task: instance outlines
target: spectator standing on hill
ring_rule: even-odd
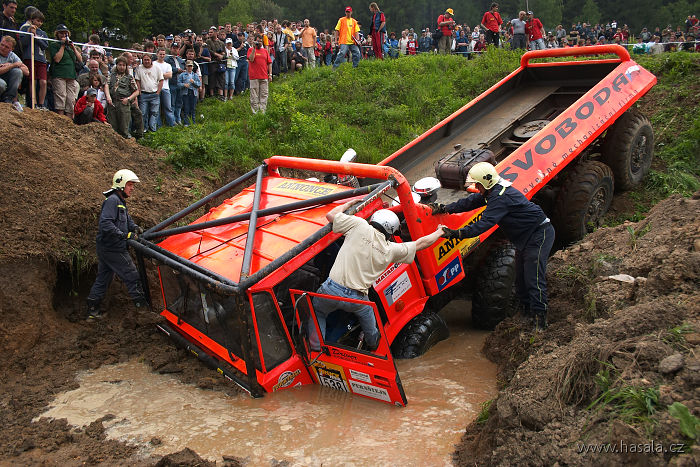
[[[520,11],[518,18],[511,20],[511,24],[513,28],[513,34],[512,49],[520,49],[527,50],[526,21],[526,11]]]
[[[164,47],[160,47],[157,52],[157,60],[153,65],[160,68],[163,75],[163,83],[160,95],[160,107],[163,112],[165,118],[165,122],[167,126],[171,127],[175,125],[175,119],[172,107],[171,90],[170,91],[169,81],[173,76],[173,70],[171,65],[165,61],[166,52]],[[157,123],[160,129],[161,124],[160,116]]]
[[[257,32],[255,36],[254,47],[248,51],[250,88],[250,103],[253,114],[260,112],[265,114],[269,90],[268,86],[269,82],[272,78],[272,60],[266,48],[263,46],[262,35]]]
[[[104,85],[107,81],[105,76],[100,73],[99,63],[95,60],[90,60],[88,63],[88,68],[86,72],[80,74],[77,79],[79,87],[79,96],[82,96],[86,90],[92,86],[91,80],[93,75],[97,75],[102,85]]]
[[[11,36],[3,36],[0,42],[0,98],[2,102],[11,103],[14,109],[22,113],[23,109],[17,98],[17,91],[23,76],[29,76],[29,70],[14,52],[12,51],[15,45],[15,39]]]
[[[182,102],[181,91],[178,85],[177,77],[185,71],[185,61],[179,56],[180,48],[179,42],[172,42],[170,49],[172,55],[168,55],[164,60],[171,65],[172,75],[168,82],[171,96],[171,106],[173,113],[175,124],[181,124],[182,120],[181,114],[182,108]]]
[[[233,41],[230,37],[225,39],[226,65],[225,86],[226,90],[225,99],[231,99],[234,93],[238,62],[238,52],[233,46]]]
[[[126,205],[126,199],[132,195],[135,188],[135,184],[140,182],[135,173],[125,168],[116,172],[113,177],[111,189],[103,193],[106,199],[102,204],[99,220],[97,237],[96,241],[98,260],[98,270],[96,279],[87,298],[88,314],[88,319],[96,319],[104,317],[104,313],[101,309],[101,303],[115,274],[124,282],[135,306],[139,308],[147,306],[141,286],[138,272],[127,250],[127,239],[135,238],[142,230],[133,220],[129,214]]]
[[[527,11],[528,17],[526,28],[526,30],[530,44],[532,50],[544,50],[546,47],[544,41],[545,31],[543,25],[539,19],[534,17],[534,13],[531,11]]]
[[[317,33],[316,29],[310,26],[309,19],[305,19],[300,33],[300,37],[302,42],[303,54],[306,59],[306,67],[315,68],[315,53],[314,51],[317,38]]]
[[[183,102],[183,106],[182,121],[185,127],[195,123],[196,107],[198,96],[198,90],[201,85],[201,81],[199,75],[194,71],[195,62],[191,59],[186,60],[186,71],[182,73],[178,76],[178,86],[180,89]]]
[[[452,8],[448,8],[444,14],[438,16],[437,22],[437,26],[442,35],[437,43],[438,52],[442,54],[449,54],[451,51],[453,31],[455,26],[455,22],[453,18],[454,12]]]
[[[72,120],[73,116],[74,105],[79,91],[79,86],[77,81],[76,64],[82,64],[82,56],[79,48],[73,44],[70,38],[70,32],[65,25],[59,24],[56,28],[54,35],[59,42],[51,42],[47,48],[48,52],[47,57],[51,64],[50,70],[54,99],[54,105],[58,114],[69,116]]]
[[[419,52],[425,53],[428,52],[432,51],[432,38],[428,36],[425,30],[422,30],[421,36],[419,40]]]
[[[376,2],[373,2],[368,6],[372,14],[372,18],[370,28],[370,33],[372,40],[372,46],[375,58],[379,59],[383,59],[383,46],[386,36],[386,19],[384,13],[379,8]]]
[[[141,111],[143,115],[143,123],[145,132],[149,131],[154,132],[157,130],[157,121],[160,115],[160,95],[163,84],[163,74],[160,68],[153,65],[151,54],[144,54],[142,58],[142,64],[137,67],[134,71],[134,77],[139,87],[140,93],[139,103]]]
[[[3,0],[3,10],[1,15],[0,13],[0,27],[4,29],[19,30],[19,26],[14,17],[18,6],[17,2],[14,0]],[[16,40],[13,51],[19,57],[23,55],[21,48],[19,35],[15,33],[11,33],[6,31],[0,31],[0,37],[9,36]]]
[[[275,32],[273,36],[273,41],[277,59],[278,59],[280,73],[285,73],[288,71],[287,56],[287,50],[289,42],[288,35],[284,33],[282,29],[282,25],[278,24],[275,28]]]
[[[345,9],[345,16],[340,18],[337,23],[334,32],[335,42],[340,46],[333,67],[335,69],[346,61],[346,56],[349,50],[352,56],[352,61],[353,67],[358,67],[361,55],[360,50],[358,45],[359,41],[358,33],[361,31],[358,22],[352,16],[352,8],[348,5]]]
[[[481,26],[484,30],[485,34],[486,42],[495,45],[496,47],[500,47],[500,26],[503,22],[499,12],[499,4],[495,2],[491,4],[490,10],[484,13],[481,22]]]
[[[400,55],[407,55],[408,40],[408,34],[406,30],[405,30],[403,31],[402,32],[402,36],[400,40],[399,41],[399,51]]]
[[[45,19],[43,14],[39,9],[32,12],[28,21],[19,30],[34,34],[34,76],[30,76],[30,83],[35,80],[39,88],[37,95],[36,102],[37,108],[45,110],[44,103],[47,90],[47,61],[45,51],[48,47],[48,36],[41,28]],[[31,72],[32,59],[31,54],[31,36],[22,33],[20,40],[22,44],[23,56],[23,62]],[[30,85],[28,89],[27,97],[26,101],[28,106],[32,106],[32,96],[36,89]]]
[[[247,56],[250,46],[243,32],[239,32],[238,37],[240,44],[238,48],[237,47],[239,57],[237,75],[235,89],[235,95],[242,94],[248,88],[248,74],[249,64]]]
[[[129,129],[132,116],[132,105],[136,100],[139,93],[138,87],[133,77],[128,72],[128,58],[121,56],[115,60],[115,66],[108,82],[109,93],[113,98],[111,110],[109,112],[109,120],[114,130],[126,139],[131,137]],[[142,130],[143,121],[140,109],[136,107],[137,112],[133,119],[138,120],[137,127]]]

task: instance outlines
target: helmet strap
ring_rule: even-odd
[[[369,224],[377,230],[384,235],[387,241],[391,240],[392,236],[392,235],[387,232],[382,225],[374,221],[369,222]]]

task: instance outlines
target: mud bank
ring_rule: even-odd
[[[487,340],[483,349],[487,356],[500,365],[501,392],[491,404],[486,421],[469,425],[454,458],[456,464],[499,465],[666,465],[699,465],[700,449],[687,434],[671,406],[675,401],[684,405],[692,415],[700,414],[700,249],[700,192],[691,199],[674,196],[657,204],[643,221],[599,230],[586,237],[583,242],[553,256],[548,272],[550,294],[550,328],[536,335],[512,319],[504,320]],[[609,445],[621,448],[619,453],[584,452],[587,446]]]

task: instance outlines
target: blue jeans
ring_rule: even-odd
[[[160,104],[160,98],[158,94],[154,92],[155,93],[141,93],[139,97],[139,105],[142,115],[143,115],[144,131],[156,131],[157,127],[157,122],[159,118]]]
[[[323,298],[319,297],[313,297],[312,302],[318,324],[325,339],[326,331],[326,320],[328,315],[336,310],[340,310],[354,314],[358,318],[361,327],[364,333],[364,338],[366,343],[369,348],[376,348],[379,341],[380,334],[377,328],[375,315],[372,307],[367,305]],[[317,293],[345,298],[368,301],[369,299],[367,295],[360,292],[343,286],[329,278],[318,288]],[[320,343],[314,324],[310,317],[309,326],[309,343],[312,349],[320,349]]]
[[[235,87],[236,92],[240,93],[244,92],[247,87],[249,87],[248,82],[248,61],[245,59],[238,61],[237,74],[236,80]]]
[[[170,90],[171,98],[171,106],[173,110],[174,117],[175,123],[180,123],[182,119],[181,115],[182,111],[183,104],[182,97],[182,90],[176,86]]]
[[[236,72],[238,67],[234,67],[236,68],[227,68],[225,74],[225,89],[228,90],[232,90],[235,88]]]
[[[352,61],[353,67],[358,67],[360,59],[360,50],[358,46],[354,44],[341,44],[335,61],[333,65],[334,69],[346,61],[345,57],[349,49],[352,56]]]
[[[14,68],[0,76],[0,101],[8,103],[12,103],[17,96],[18,89],[23,77],[23,72],[18,68]]]
[[[183,124],[187,126],[191,123],[193,124],[195,121],[196,105],[198,97],[197,92],[189,89],[184,89],[186,90],[182,90],[183,111],[182,120]]]
[[[172,103],[171,92],[169,89],[162,89],[160,96],[160,106],[163,110],[165,118],[165,122],[167,126],[175,126],[175,119],[172,107]],[[161,125],[160,116],[158,119],[158,127],[162,126]]]

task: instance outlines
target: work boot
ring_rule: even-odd
[[[87,320],[99,319],[104,317],[105,313],[101,310],[100,306],[101,300],[89,299],[88,297],[87,302]]]
[[[543,331],[547,328],[548,324],[547,325],[546,311],[542,310],[538,310],[534,312],[534,320],[535,330],[539,332],[539,331]]]

